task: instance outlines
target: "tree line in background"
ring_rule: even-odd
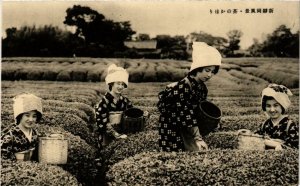
[[[132,48],[130,49],[124,45],[124,41],[131,41],[137,32],[132,29],[129,21],[117,22],[105,18],[105,16],[88,7],[78,5],[74,5],[73,7],[66,10],[67,14],[64,21],[65,26],[76,29],[74,33],[70,31],[60,29],[56,26],[46,25],[42,27],[30,26],[24,26],[19,29],[14,27],[6,29],[6,37],[2,39],[2,57],[18,56],[59,57],[69,57],[73,56],[84,57],[133,57],[132,53],[138,53],[137,49]],[[281,25],[270,34],[260,43],[258,39],[254,39],[253,44],[245,51],[240,51],[240,39],[243,34],[241,30],[232,30],[227,33],[227,38],[215,36],[201,31],[191,33],[187,36],[158,35],[152,39],[147,33],[137,34],[135,38],[136,41],[144,41],[153,40],[157,41],[156,49],[160,50],[159,55],[138,56],[138,57],[155,58],[189,59],[191,46],[192,41],[202,41],[217,48],[225,57],[299,57],[299,31],[296,33],[292,33],[290,28],[286,27],[285,25]]]

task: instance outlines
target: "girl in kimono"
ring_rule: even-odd
[[[267,117],[268,117],[266,121],[261,124],[259,128],[255,133],[263,135],[267,138],[269,138],[274,141],[266,140],[265,144],[268,148],[268,146],[275,148],[275,150],[280,150],[284,148],[289,147],[298,149],[299,145],[299,126],[291,119],[286,114],[287,110],[291,104],[289,97],[293,95],[290,90],[286,87],[282,85],[271,84],[262,91],[262,96],[261,100],[262,110],[266,113]],[[271,143],[275,141],[280,142],[281,143]]]
[[[202,121],[199,120],[196,113],[199,112],[199,105],[201,101],[206,100],[208,91],[205,82],[212,78],[218,71],[221,64],[221,56],[218,50],[202,42],[193,42],[193,51],[192,56],[193,60],[188,76],[178,82],[173,83],[167,86],[165,90],[159,93],[159,101],[157,105],[160,112],[159,125],[159,145],[161,150],[169,152],[172,151],[196,151],[209,149],[207,145],[203,140],[199,130],[198,126]]]
[[[113,139],[124,139],[128,136],[120,133],[119,127],[118,123],[112,123],[109,118],[110,112],[123,111],[129,108],[133,108],[131,101],[126,97],[122,95],[122,91],[128,87],[128,81],[129,75],[127,71],[121,67],[117,67],[114,63],[108,67],[107,74],[105,81],[108,86],[108,90],[103,97],[99,103],[96,107],[96,112],[97,132],[99,135],[99,148],[101,149],[105,146],[109,144]]]
[[[39,122],[42,117],[42,103],[40,98],[32,94],[21,94],[15,97],[13,106],[15,123],[6,131],[2,131],[1,138],[1,157],[4,159],[19,160],[19,153],[29,152],[29,159],[37,161],[38,135],[37,131],[34,129],[35,125]],[[21,160],[25,160],[22,156]]]

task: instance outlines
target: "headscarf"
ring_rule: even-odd
[[[203,42],[193,42],[193,50],[192,57],[193,61],[190,70],[190,72],[195,69],[200,67],[213,66],[213,65],[220,66],[221,64],[221,55],[219,51],[213,47],[210,46]]]
[[[116,82],[118,81],[123,82],[128,86],[128,81],[129,75],[127,71],[123,68],[122,67],[118,67],[114,64],[113,64],[109,66],[107,70],[107,75],[105,79],[106,84],[108,85],[109,83]]]
[[[262,94],[261,102],[263,106],[263,100],[264,96],[266,96],[273,97],[286,111],[291,104],[291,100],[290,102],[289,96],[291,96],[293,95],[291,91],[286,87],[283,85],[273,84],[269,84],[267,88],[263,89]],[[265,108],[262,109],[265,110]]]
[[[43,111],[42,110],[42,99],[38,97],[33,94],[27,93],[23,93],[13,98],[14,103],[13,104],[14,116],[15,120],[20,114],[34,110],[38,112],[42,115]]]

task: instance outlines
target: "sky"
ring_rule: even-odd
[[[240,45],[243,50],[250,46],[255,38],[261,41],[265,38],[267,34],[271,34],[275,29],[284,23],[294,33],[299,30],[299,11],[300,13],[299,1],[216,1],[200,1],[166,0],[162,1],[154,0],[150,1],[142,0],[120,0],[106,1],[102,0],[94,1],[71,1],[53,0],[51,1],[2,1],[1,7],[2,11],[1,19],[2,23],[2,37],[5,37],[5,29],[13,27],[19,28],[25,25],[30,26],[34,25],[38,26],[51,25],[70,30],[70,27],[63,24],[66,14],[66,10],[74,5],[88,6],[92,9],[97,11],[105,16],[105,18],[116,22],[123,21],[130,21],[132,29],[138,33],[145,33],[153,37],[159,34],[167,34],[172,36],[179,35],[187,36],[190,32],[198,32],[202,31],[212,35],[227,38],[227,33],[231,30],[237,29],[243,32]],[[258,9],[268,9],[267,13],[258,13]],[[246,9],[250,10],[250,13],[246,13]],[[237,9],[237,13],[232,12]],[[221,13],[222,10],[226,12]]]

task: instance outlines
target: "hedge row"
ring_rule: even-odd
[[[129,59],[96,59],[97,62],[93,62],[93,59],[86,59],[82,63],[80,59],[64,59],[69,62],[62,63],[54,60],[62,60],[60,59],[52,59],[52,62],[46,64],[50,67],[45,69],[45,63],[46,59],[32,59],[32,63],[28,58],[25,63],[20,60],[6,58],[2,63],[2,80],[39,80],[62,81],[90,81],[94,82],[103,81],[106,75],[106,69],[109,64],[113,63],[127,68],[130,73],[130,82],[152,82],[177,81],[186,75],[189,70],[190,63],[185,61],[163,60],[147,60],[141,59],[137,60]],[[245,78],[247,74],[251,74],[254,78],[248,77],[246,79],[253,81],[260,81],[260,79],[264,79],[270,82],[284,84],[291,88],[299,87],[298,85],[299,81],[297,77],[299,67],[294,59],[256,58],[243,58],[241,59],[225,59],[222,68],[226,71],[234,70],[230,73],[232,73],[239,78],[231,78],[231,80],[235,79],[236,84],[245,83]],[[289,69],[285,71],[281,69],[287,67],[282,65],[282,64],[287,64]],[[289,80],[286,80],[286,74],[289,74]],[[268,70],[270,65],[272,65],[271,70]],[[292,73],[289,73],[290,68]],[[241,71],[238,73],[235,71]]]
[[[241,115],[237,116],[235,115],[227,116],[223,116],[220,121],[220,131],[236,131],[240,129],[248,129],[252,131],[256,131],[259,127],[261,123],[263,123],[266,119],[265,115],[261,114],[255,114]],[[145,130],[156,130],[158,129],[159,121],[159,113],[155,113],[151,115],[150,116],[145,126]],[[296,124],[299,120],[299,115],[295,113],[296,114],[290,114],[289,116]]]
[[[95,137],[92,132],[92,126],[88,125],[87,123],[77,116],[72,114],[67,114],[56,112],[51,112],[49,113],[44,113],[44,116],[40,123],[43,125],[53,126],[57,126],[61,127],[65,130],[75,135],[77,135],[83,139],[89,144],[93,146],[97,146],[97,141]]]
[[[159,138],[157,130],[148,130],[150,131],[139,132],[141,133],[133,134],[129,135],[127,139],[114,141],[101,152],[101,157],[103,157],[105,166],[109,167],[118,162],[122,160],[143,152],[155,152],[159,151],[158,140]],[[216,132],[210,134],[204,138],[205,141],[208,145],[210,149],[236,149],[238,144],[237,137],[236,133],[230,132]]]
[[[240,70],[239,70],[232,69],[228,71],[231,75],[236,77],[244,81],[244,84],[252,84],[253,82],[255,83],[262,84],[266,84],[267,86],[268,82],[267,81],[261,78],[259,78],[255,76],[245,73]]]
[[[201,152],[187,153],[182,153],[144,152],[114,164],[107,174],[108,185],[130,185],[133,183],[136,185],[298,185],[298,162],[298,151],[253,151],[225,150],[210,150]]]
[[[287,72],[283,72],[279,70],[273,70],[259,69],[251,67],[247,67],[249,68],[243,68],[242,71],[250,74],[264,79],[270,82],[284,85],[288,87],[289,88],[298,88],[299,86],[299,76],[296,74],[292,74]]]
[[[1,160],[1,185],[5,186],[8,185],[32,185],[47,186],[51,185],[62,186],[66,185],[75,186],[80,185],[80,184],[75,177],[61,168],[57,166],[51,166],[51,165],[34,162],[29,162],[25,161],[23,162],[19,162],[7,160]]]

